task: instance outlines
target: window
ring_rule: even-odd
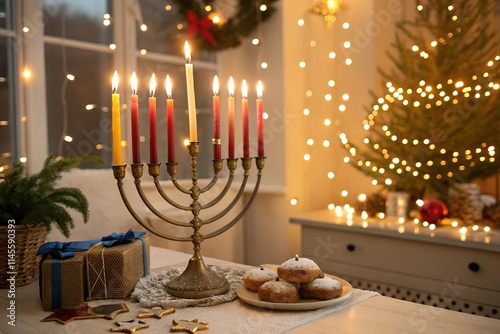
[[[140,9],[136,8],[133,1],[109,0],[64,1],[56,0],[42,0],[40,6],[39,2],[28,1],[0,0],[0,103],[9,107],[0,109],[0,166],[9,165],[27,152],[27,162],[44,159],[49,152],[66,157],[87,154],[100,155],[105,163],[87,166],[94,168],[109,168],[112,164],[111,121],[111,78],[114,71],[118,71],[120,78],[119,90],[122,106],[122,139],[125,143],[124,163],[130,163],[130,114],[129,109],[131,89],[129,82],[132,71],[136,71],[139,79],[141,153],[142,163],[149,163],[149,124],[147,103],[149,95],[149,80],[153,72],[156,76],[158,155],[160,163],[166,161],[165,78],[167,74],[172,78],[175,107],[176,157],[180,164],[189,164],[190,157],[185,152],[183,141],[188,135],[187,103],[184,70],[183,37],[179,36],[175,10],[167,10],[162,2],[150,0],[140,1]],[[210,162],[212,133],[211,90],[212,80],[216,71],[215,54],[206,52],[194,53],[196,94],[199,138],[204,146],[198,159]],[[23,68],[23,61],[30,56],[43,61],[36,67],[30,69],[37,78],[43,75],[42,85],[27,90],[21,85],[17,93],[15,81],[21,79],[16,68]],[[19,16],[27,27],[38,16],[42,42],[36,46],[25,33],[13,31],[15,16],[12,7],[17,4],[23,11]],[[46,121],[46,129],[30,141],[21,126],[22,115],[28,114],[26,122],[30,121],[30,114],[43,116]],[[26,57],[20,59],[19,67],[15,65],[16,42],[32,46],[25,48]],[[198,177],[210,177],[211,163],[202,163],[207,169],[198,171]],[[45,101],[39,101],[31,95],[33,90],[44,93]],[[179,171],[178,178],[188,178],[192,175],[188,169]],[[147,24],[147,30],[141,30],[141,23]],[[22,103],[25,98],[32,103]]]
[[[17,63],[14,50],[16,45],[15,36],[13,29],[13,23],[14,11],[10,2],[0,1],[0,106],[0,176],[16,158],[15,154],[17,145],[16,140],[16,125],[17,120],[14,105],[16,89],[16,74]]]

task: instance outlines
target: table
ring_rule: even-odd
[[[305,324],[289,331],[296,334],[307,333],[416,333],[500,333],[500,320],[456,312],[398,300],[382,296],[376,296],[345,309]],[[81,320],[75,320],[63,326],[55,322],[39,322],[51,313],[43,311],[38,295],[38,288],[37,283],[16,288],[16,327],[8,326],[5,314],[9,301],[4,290],[0,300],[0,306],[2,310],[2,317],[0,321],[0,330],[8,334],[53,333],[109,333],[109,329],[115,320],[127,320],[132,317],[126,313],[120,314],[112,321],[103,319]],[[180,263],[185,263],[192,255],[151,246],[151,268],[157,268]],[[198,315],[201,319],[209,313],[213,313],[211,323],[215,325],[205,333],[221,333],[216,331],[217,323],[225,321],[224,314],[214,313],[214,305],[206,308],[191,308],[178,311]],[[278,316],[280,312],[271,311],[267,313],[260,309],[248,306],[253,316],[243,320],[254,321],[265,314],[267,321],[272,321],[273,313]],[[208,258],[204,258],[207,264],[236,266],[243,268],[250,268],[244,265]],[[164,327],[161,331],[147,329],[136,332],[145,334],[159,332],[168,333],[168,327]],[[237,306],[244,303],[238,300],[226,304],[227,307]],[[250,333],[243,328],[236,333]],[[102,305],[111,301],[94,301]],[[168,324],[169,319],[156,320],[163,321]]]

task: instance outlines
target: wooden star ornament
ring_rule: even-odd
[[[56,321],[64,325],[74,320],[83,319],[91,319],[99,317],[91,313],[91,309],[86,303],[82,307],[73,309],[54,309],[54,313],[43,319],[40,321]]]
[[[94,307],[91,308],[91,313],[95,315],[100,318],[104,318],[110,320],[114,318],[117,314],[125,312],[128,312],[129,310],[125,303],[121,303],[117,304],[109,304],[101,305]]]
[[[139,314],[136,316],[139,318],[149,318],[154,317],[160,319],[165,315],[171,314],[175,312],[175,308],[173,308],[172,308],[152,307],[154,308],[146,309],[141,309]]]
[[[110,328],[111,333],[112,332],[121,332],[133,334],[134,333],[138,330],[150,327],[148,323],[142,320],[138,319],[132,319],[134,320],[115,322],[115,324],[119,327],[115,328]]]
[[[174,331],[178,332],[182,331],[192,333],[198,332],[196,331],[200,330],[208,330],[209,328],[208,323],[202,322],[198,319],[189,320],[181,319],[175,319],[172,321],[173,325],[170,329],[170,331]]]

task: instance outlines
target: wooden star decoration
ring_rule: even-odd
[[[83,307],[72,309],[55,309],[53,313],[40,321],[56,321],[64,325],[74,320],[83,319],[90,319],[97,318],[97,316],[91,313],[91,308],[85,303]]]
[[[111,304],[101,305],[94,307],[91,308],[91,312],[98,317],[101,318],[109,319],[110,320],[114,318],[117,314],[125,312],[128,312],[129,310],[125,303],[121,303],[117,304]]]
[[[173,308],[172,308],[152,307],[154,308],[146,309],[141,309],[139,314],[136,316],[139,318],[147,318],[154,317],[160,319],[165,315],[171,314],[175,312],[175,308]]]
[[[198,332],[196,331],[200,330],[208,330],[209,328],[208,323],[202,322],[198,319],[189,320],[181,319],[174,320],[172,321],[173,322],[173,326],[171,327],[170,331],[178,331],[176,332],[182,331],[192,333]]]
[[[115,322],[115,324],[119,327],[117,328],[110,328],[111,333],[112,332],[121,332],[133,334],[134,333],[138,330],[150,327],[148,323],[142,320],[136,319],[132,319],[134,320]]]
[[[54,310],[54,313],[41,320],[44,321],[56,321],[61,324],[65,325],[69,322],[80,319],[93,319],[98,318],[90,312],[90,307],[85,303],[82,307],[70,309],[59,308]]]

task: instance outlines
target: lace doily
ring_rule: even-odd
[[[184,299],[172,296],[166,292],[166,286],[170,280],[180,275],[186,268],[172,268],[159,274],[152,274],[140,279],[131,295],[132,298],[140,302],[141,306],[149,308],[158,306],[165,307],[176,307],[178,308],[190,306],[208,306],[215,305],[235,300],[237,297],[236,290],[242,280],[244,272],[246,271],[232,268],[225,268],[217,266],[208,266],[208,268],[218,275],[224,277],[229,281],[230,287],[227,293],[221,295],[198,299]]]

